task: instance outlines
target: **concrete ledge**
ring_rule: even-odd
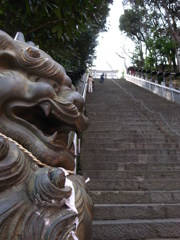
[[[161,85],[151,82],[147,80],[142,79],[131,75],[126,74],[125,77],[126,80],[133,83],[150,91],[170,101],[176,102],[176,103],[180,104],[180,91]]]

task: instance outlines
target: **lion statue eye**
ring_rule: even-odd
[[[56,93],[60,92],[59,91],[59,87],[58,85],[55,81],[48,79],[44,79],[39,77],[35,77],[34,80],[34,82],[43,82],[48,84],[53,88]]]

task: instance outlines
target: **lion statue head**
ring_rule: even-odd
[[[23,41],[15,40],[3,31],[0,31],[0,87],[0,96],[1,100],[0,105],[0,132],[4,133],[16,140],[35,155],[39,160],[51,166],[60,166],[70,170],[74,170],[74,156],[68,147],[68,135],[71,130],[80,133],[87,128],[88,120],[83,114],[84,108],[84,101],[81,95],[77,92],[72,84],[71,80],[66,74],[64,68],[43,51]]]

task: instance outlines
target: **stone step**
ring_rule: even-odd
[[[168,191],[156,190],[158,191],[152,190],[144,190],[146,191],[140,190],[136,191],[132,190],[128,191],[124,190],[109,191],[103,190],[105,191],[98,190],[100,191],[90,191],[90,194],[95,204],[127,204],[154,203],[180,203],[180,190],[172,190]]]
[[[93,222],[93,240],[106,240],[104,239],[113,240],[143,240],[151,238],[168,238],[172,239],[176,238],[180,238],[180,219],[173,219],[169,218],[171,219],[154,219],[149,220],[145,219],[141,220],[130,220],[132,219],[126,220],[97,220]]]
[[[156,149],[167,149],[171,150],[175,149],[176,150],[180,150],[180,144],[176,143],[158,143],[154,142],[146,143],[142,142],[144,143],[135,142],[137,143],[130,142],[124,143],[126,142],[117,142],[114,138],[114,140],[107,143],[102,142],[96,143],[86,144],[86,148],[90,147],[92,149],[98,148],[109,149],[129,150],[138,149],[153,149],[151,150]]]
[[[180,170],[136,170],[92,170],[85,170],[83,174],[84,177],[88,177],[91,179],[95,179],[102,180],[104,179],[109,180],[107,179],[115,180],[113,179],[119,180],[123,179],[128,180],[136,180],[143,181],[147,179],[180,179]]]
[[[102,123],[102,124],[94,126],[91,123],[89,126],[89,130],[87,131],[113,131],[117,130],[118,131],[122,131],[126,130],[126,132],[130,130],[136,130],[138,132],[144,132],[142,131],[156,133],[159,131],[162,131],[163,129],[159,127],[160,128],[149,126],[151,125],[142,125],[140,124],[135,126],[134,124],[130,124],[128,127],[126,124],[123,125],[119,123],[118,125],[110,125],[108,126]],[[172,132],[170,130],[166,129],[164,129],[168,132]]]
[[[98,125],[103,123],[107,125],[114,124],[114,125],[123,124],[127,124],[127,126],[133,124],[136,126],[139,125],[154,125],[154,123],[158,124],[158,123],[162,125],[163,124],[165,124],[162,120],[161,123],[159,118],[153,119],[149,120],[151,119],[146,118],[143,116],[133,119],[132,116],[128,117],[126,116],[122,116],[120,115],[115,121],[115,118],[114,118],[110,120],[109,118],[110,116],[107,117],[107,119],[102,117],[101,115],[101,118],[94,118],[93,122],[91,119],[91,124],[99,126]],[[169,122],[177,124],[179,123],[178,119],[177,118],[172,120],[171,121],[167,120]]]
[[[132,190],[136,191],[143,190],[141,191],[150,190],[167,190],[165,191],[171,190],[169,191],[175,190],[179,190],[180,183],[180,179],[146,179],[132,180],[112,179],[102,179],[104,180],[98,179],[90,179],[92,180],[87,183],[88,188],[92,191],[117,191],[121,190],[132,191]]]
[[[93,109],[95,110],[88,111],[88,108],[87,111],[88,117],[92,122],[97,120],[101,121],[100,120],[104,119],[106,121],[117,121],[121,119],[125,119],[132,120],[132,119],[137,120],[142,120],[144,119],[150,121],[152,119],[154,122],[154,119],[157,119],[157,116],[155,117],[154,118],[148,115],[142,114],[144,113],[131,110],[133,111],[128,111],[126,110],[125,112],[115,111],[105,111],[99,110],[101,111],[96,112],[96,108]],[[179,119],[174,116],[173,118],[174,120],[178,120]]]
[[[90,134],[95,134],[100,137],[101,137],[101,134],[109,134],[105,136],[111,136],[113,135],[119,137],[122,135],[130,134],[130,133],[134,134],[147,135],[147,137],[151,136],[153,137],[157,136],[162,137],[164,136],[172,138],[180,138],[174,132],[166,128],[164,128],[164,129],[160,127],[158,128],[136,128],[132,125],[127,128],[126,126],[119,126],[119,127],[115,129],[111,127],[100,127],[96,129],[96,127],[92,127],[90,124],[88,131],[85,132],[84,135],[87,133]]]
[[[175,117],[175,116],[179,117],[178,112],[180,108],[180,107],[173,103],[173,105],[169,105],[169,101],[164,104],[165,103],[157,101],[157,98],[151,105],[151,103],[146,100],[148,99],[143,99],[143,96],[140,96],[143,102],[143,105],[137,101],[132,101],[132,99],[124,95],[120,99],[117,95],[113,100],[111,95],[109,95],[104,98],[104,96],[103,95],[99,96],[95,95],[94,96],[91,100],[87,99],[86,102],[86,108],[92,110],[89,112],[95,112],[96,108],[98,110],[97,113],[98,115],[98,112],[103,112],[103,110],[108,108],[111,112],[112,109],[119,110],[119,112],[130,114],[132,112],[137,112],[134,114],[135,118],[137,113],[138,116],[140,111],[146,113],[151,116],[156,116],[160,113],[166,114],[170,117],[169,113],[175,112],[173,113],[175,114],[171,116]],[[160,105],[160,107],[154,106],[158,104]],[[108,114],[105,111],[104,115]],[[151,98],[151,101],[153,101],[153,98]]]
[[[110,120],[113,121],[126,119],[130,120],[134,117],[135,120],[150,121],[154,122],[158,121],[162,123],[167,121],[168,122],[174,122],[175,120],[176,124],[180,119],[178,113],[174,113],[175,111],[179,111],[179,109],[172,109],[170,110],[168,109],[165,111],[161,109],[157,111],[152,108],[152,110],[146,110],[137,105],[137,107],[133,105],[127,106],[129,105],[124,106],[123,110],[120,106],[118,107],[107,106],[107,103],[104,107],[99,105],[99,109],[97,106],[90,106],[86,108],[86,111],[89,117],[91,117],[95,120],[100,120],[104,117],[106,121]],[[169,115],[173,113],[172,117]]]
[[[141,110],[145,111],[146,110],[149,114],[153,115],[153,114],[161,112],[166,113],[169,111],[172,112],[173,110],[178,117],[178,112],[177,114],[176,110],[179,110],[179,106],[173,103],[173,105],[169,105],[169,101],[164,104],[165,103],[160,101],[160,102],[156,99],[155,98],[155,102],[151,95],[151,99],[152,103],[146,100],[148,99],[143,99],[143,95],[137,97],[141,98],[142,102],[141,104],[139,101],[133,100],[126,95],[122,95],[120,98],[117,94],[117,92],[113,93],[115,94],[114,98],[112,98],[112,95],[108,94],[107,93],[105,97],[102,93],[101,96],[99,96],[94,94],[94,98],[90,99],[86,98],[86,107],[88,108],[92,108],[93,111],[94,107],[95,107],[101,111],[108,106],[111,111],[111,107],[119,109],[120,112],[125,111],[123,112],[128,112],[126,106],[127,107],[129,107],[128,110],[133,111],[137,110],[138,108],[137,115]],[[160,107],[155,106],[159,103]],[[147,111],[150,109],[152,111]]]
[[[107,103],[105,103],[104,106],[100,105],[101,106],[97,105],[90,106],[86,105],[86,111],[89,117],[90,116],[99,116],[101,118],[103,116],[107,116],[105,117],[112,116],[117,116],[121,117],[125,116],[126,117],[131,118],[135,115],[137,117],[142,119],[142,116],[146,114],[145,113],[141,111],[139,111],[138,107],[130,106],[132,107],[126,105],[123,110],[121,107],[121,106],[114,108],[116,109],[107,106]],[[128,112],[127,110],[128,108]]]
[[[153,143],[158,144],[156,143],[162,144],[167,143],[171,144],[178,143],[180,144],[180,139],[176,138],[172,139],[167,139],[164,137],[160,137],[154,136],[150,138],[151,137],[142,136],[138,136],[138,134],[137,134],[133,136],[129,134],[130,135],[126,136],[110,137],[105,134],[104,133],[104,137],[98,137],[100,136],[94,137],[90,135],[92,134],[87,135],[86,133],[86,138],[82,140],[84,145],[95,144],[101,144],[118,143]]]
[[[139,119],[135,120],[134,121],[133,116],[129,118],[127,117],[121,118],[120,116],[116,121],[112,119],[111,122],[110,122],[103,120],[103,117],[96,118],[92,118],[88,116],[90,122],[90,126],[95,126],[99,127],[99,125],[103,124],[103,126],[108,126],[106,127],[115,126],[113,127],[125,126],[129,127],[129,126],[133,127],[141,125],[144,129],[147,125],[147,130],[149,125],[153,129],[157,129],[155,128],[160,127],[168,130],[170,128],[176,130],[176,127],[178,131],[178,135],[180,132],[179,121],[178,119],[170,120],[172,121],[167,120],[164,122],[157,118],[156,120],[152,120],[144,119],[146,120]],[[109,119],[109,116],[108,117]]]
[[[92,126],[94,126],[98,127],[102,125],[103,123],[103,126],[110,127],[116,127],[114,128],[121,126],[125,126],[129,127],[129,125],[134,127],[138,127],[140,126],[149,128],[148,127],[154,128],[152,127],[154,127],[154,123],[150,121],[144,120],[138,120],[134,121],[134,119],[128,119],[130,120],[124,119],[126,120],[120,119],[118,120],[120,121],[105,121],[102,119],[98,121],[96,120],[97,121],[93,121],[89,124]]]
[[[101,219],[106,220],[110,220],[129,219],[133,220],[138,219],[157,219],[176,218],[180,218],[180,205],[179,203],[167,204],[158,204],[156,203],[146,204],[142,203],[144,204],[95,204],[94,206],[95,210],[94,215],[94,220],[101,220]]]
[[[86,102],[86,108],[87,112],[88,112],[89,117],[95,118],[96,120],[96,117],[102,119],[104,118],[108,120],[113,120],[113,121],[117,119],[117,120],[122,117],[123,118],[129,118],[129,119],[133,117],[134,115],[134,119],[142,119],[142,117],[147,118],[147,119],[152,117],[152,119],[157,118],[157,116],[156,115],[152,113],[151,115],[146,115],[142,112],[132,108],[131,110],[130,108],[128,112],[127,109],[124,111],[121,110],[121,107],[116,109],[116,111],[111,111],[111,109],[109,106],[109,111],[103,111],[103,106],[101,106],[99,110],[96,113],[96,108],[100,105],[96,104],[87,104]],[[107,106],[107,103],[105,103],[105,106]],[[91,108],[91,111],[88,111],[90,108]],[[172,117],[175,118],[175,116]]]
[[[165,103],[157,101],[157,99],[152,103],[149,102],[145,99],[143,99],[143,95],[139,97],[143,100],[143,103],[137,102],[139,101],[134,101],[130,98],[125,95],[119,98],[119,96],[114,97],[114,99],[112,99],[112,95],[107,94],[104,98],[103,94],[102,96],[98,96],[94,94],[93,98],[91,100],[87,99],[86,104],[86,108],[93,110],[94,110],[95,106],[97,110],[102,111],[105,109],[109,108],[109,110],[116,109],[117,109],[121,112],[125,112],[138,110],[137,112],[141,111],[145,111],[149,114],[153,115],[153,114],[161,112],[165,114],[168,114],[168,112],[175,112],[175,116],[176,114],[178,117],[178,113],[176,111],[180,109],[179,105],[173,104],[175,103],[169,105],[169,101],[164,104]],[[161,106],[160,107],[155,106],[155,104],[159,104]],[[153,101],[152,96],[151,99]],[[95,98],[96,102],[94,100]]]
[[[148,148],[150,149],[137,148],[139,149],[123,148],[125,149],[121,148],[121,149],[117,147],[118,148],[113,147],[115,148],[108,147],[110,148],[98,148],[98,146],[95,147],[97,148],[90,148],[86,147],[88,148],[83,147],[81,151],[81,153],[86,154],[103,154],[107,155],[118,154],[133,154],[131,155],[140,154],[147,154],[151,155],[160,154],[169,155],[169,156],[178,154],[178,155],[180,154],[180,150],[179,148],[169,149],[168,148],[166,149]]]
[[[84,151],[84,152],[85,153],[81,152],[80,157],[80,162],[85,162],[94,164],[94,162],[118,162],[122,163],[126,162],[143,163],[147,163],[156,162],[160,163],[169,162],[170,160],[173,162],[180,162],[180,155],[178,155],[175,153],[170,155],[170,156],[165,153],[163,154],[147,154],[149,153],[141,154],[129,154],[117,153],[109,154],[99,153],[93,154],[92,152],[88,151],[89,152]],[[81,151],[83,150],[82,148]]]
[[[127,119],[119,119],[119,121],[104,121],[102,117],[102,119],[97,119],[90,122],[90,127],[92,128],[96,127],[97,129],[101,127],[105,128],[111,128],[111,130],[114,126],[114,129],[119,129],[124,127],[129,128],[129,127],[134,128],[141,129],[139,128],[147,129],[147,130],[151,128],[153,130],[161,129],[165,129],[167,131],[171,131],[171,129],[177,129],[179,134],[180,127],[179,126],[179,122],[178,120],[171,122],[167,122],[166,120],[166,123],[162,122],[161,123],[159,119],[155,120],[157,121],[141,120]]]
[[[92,135],[92,137],[96,136],[101,138],[105,133],[107,138],[107,136],[109,136],[118,137],[127,135],[131,133],[133,134],[137,134],[149,137],[150,136],[154,137],[156,136],[163,137],[176,138],[180,139],[180,137],[178,136],[172,131],[166,128],[160,128],[162,127],[156,128],[148,128],[144,127],[136,128],[132,125],[127,128],[124,126],[120,126],[116,128],[103,126],[97,128],[95,127],[89,126],[89,128],[87,132],[84,133],[90,135]],[[178,134],[178,131],[177,132]]]
[[[176,240],[180,240],[180,238],[146,238],[146,240],[170,240],[175,239]]]
[[[127,109],[131,112],[136,111],[144,110],[144,108],[140,106],[135,102],[130,99],[125,97],[126,96],[122,96],[122,99],[119,99],[119,97],[112,99],[112,97],[111,95],[107,95],[106,98],[110,98],[108,100],[104,98],[103,94],[102,96],[101,96],[94,95],[94,100],[96,97],[97,101],[98,102],[94,102],[93,99],[89,100],[86,101],[86,106],[87,110],[90,109],[92,113],[96,108],[98,111],[103,112],[104,109],[109,109],[110,111],[115,110],[119,110],[119,112],[128,112]],[[101,98],[102,97],[102,100]]]
[[[123,111],[126,107],[127,106],[129,107],[130,111],[132,111],[138,108],[137,104],[130,99],[125,97],[125,95],[120,98],[117,96],[113,100],[111,95],[105,89],[106,94],[106,98],[102,93],[101,96],[99,96],[96,94],[94,94],[94,98],[88,99],[86,100],[86,104],[87,108],[92,108],[92,111],[94,107],[98,107],[96,108],[100,111],[102,111],[107,105],[111,111],[110,107],[116,108],[116,107],[120,110],[118,111]],[[117,93],[115,90],[114,94],[117,95]],[[132,105],[133,105],[136,107],[133,109]],[[97,102],[94,101],[94,99],[97,99]],[[112,93],[113,95],[113,90]],[[127,112],[127,109],[126,110]]]
[[[86,102],[86,110],[89,116],[100,116],[98,117],[105,116],[129,116],[133,116],[133,114],[135,118],[139,116],[143,116],[143,114],[145,118],[152,118],[152,120],[157,119],[162,119],[162,115],[165,120],[171,121],[174,120],[177,122],[180,118],[178,114],[179,109],[176,109],[172,107],[172,109],[171,109],[167,107],[166,110],[161,108],[157,109],[153,106],[148,106],[148,104],[147,103],[148,108],[147,109],[143,108],[140,107],[142,106],[131,104],[133,103],[128,104],[124,104],[120,101],[119,107],[116,102],[112,103],[112,105],[108,107],[108,103],[104,103],[104,105],[96,105],[98,104],[88,105]],[[171,114],[173,113],[172,117],[170,117],[170,113]],[[122,109],[122,103],[124,106]],[[161,113],[161,116],[158,114]],[[102,100],[103,99],[99,100],[102,101]],[[177,113],[174,112],[177,111]]]
[[[129,131],[137,131],[135,132],[145,131],[143,130],[149,131],[149,129],[152,129],[154,131],[161,130],[166,130],[167,132],[171,132],[173,133],[175,137],[180,137],[175,135],[177,134],[173,132],[171,125],[162,124],[158,122],[155,123],[151,122],[150,123],[147,121],[141,124],[142,123],[137,123],[136,125],[133,121],[129,121],[129,124],[126,124],[126,120],[121,121],[117,122],[103,122],[103,120],[102,120],[97,124],[95,124],[95,121],[90,121],[88,129],[84,132],[92,131],[91,127],[93,129],[97,127],[97,131],[102,131],[100,127],[103,126],[103,128],[111,129],[113,132],[118,131],[118,132],[123,131],[126,133]],[[114,130],[113,128],[114,125]],[[177,133],[179,134],[178,131]],[[142,126],[142,130],[141,129]]]
[[[163,134],[166,135],[165,130],[166,130],[168,135],[167,135],[168,137],[169,133],[172,133],[172,136],[176,138],[179,138],[179,136],[176,136],[176,134],[167,128],[163,128],[160,126],[154,127],[142,126],[142,129],[141,126],[138,127],[134,125],[132,124],[134,123],[130,124],[127,128],[125,124],[124,125],[120,124],[114,128],[110,126],[109,127],[105,126],[106,127],[101,128],[101,124],[96,130],[96,126],[93,127],[91,123],[91,121],[88,128],[84,133],[84,134],[88,132],[95,132],[100,133],[103,131],[106,133],[117,134],[118,132],[118,134],[139,133],[145,134],[148,133],[149,135],[149,132],[152,136],[157,136],[157,131],[158,133],[158,134],[162,134],[162,130],[163,130]],[[120,134],[119,136],[121,136]],[[156,132],[156,135],[155,134]]]
[[[161,119],[154,114],[150,114],[146,116],[146,115],[134,113],[135,112],[131,113],[126,112],[122,113],[116,112],[117,113],[112,113],[112,115],[108,114],[105,112],[98,113],[92,112],[88,112],[88,117],[92,122],[97,121],[101,121],[102,119],[105,121],[115,121],[123,120],[132,121],[132,117],[134,121],[151,121],[153,122],[158,121]],[[169,117],[169,115],[167,115],[165,119],[166,121],[171,122],[179,122],[179,117],[178,119],[177,115]]]
[[[180,141],[180,138],[175,136],[169,136],[163,133],[158,132],[158,134],[157,135],[157,131],[153,133],[152,131],[147,132],[143,131],[138,131],[135,129],[129,129],[125,128],[127,129],[117,130],[119,131],[114,130],[110,131],[97,131],[94,129],[89,130],[83,133],[83,142],[86,138],[88,142],[89,137],[90,138],[96,138],[97,140],[103,138],[108,138],[117,140],[122,138],[140,138],[149,139],[154,138],[165,139],[169,141],[169,142],[173,141],[172,142]]]
[[[172,170],[180,170],[180,163],[176,162],[159,162],[146,163],[122,162],[124,163],[118,162],[110,162],[112,161],[107,162],[94,162],[92,165],[92,162],[83,162],[82,160],[82,169],[85,171],[90,170],[94,170],[98,169],[99,171],[102,170],[135,170],[133,171],[140,170],[145,170],[143,171],[152,170],[159,170],[163,171]],[[96,160],[98,161],[98,159]]]

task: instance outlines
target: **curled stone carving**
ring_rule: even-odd
[[[88,122],[87,118],[83,115],[84,107],[84,101],[81,95],[76,92],[72,84],[63,67],[52,59],[50,56],[41,50],[23,41],[15,40],[3,31],[0,31],[0,142],[0,239],[5,240],[38,240],[42,239],[53,240],[61,239],[64,240],[91,240],[91,225],[92,221],[93,205],[88,193],[83,177],[75,175],[69,175],[68,172],[74,171],[74,154],[68,146],[68,135],[72,130],[80,133],[87,128]],[[35,162],[34,159],[39,160]]]

